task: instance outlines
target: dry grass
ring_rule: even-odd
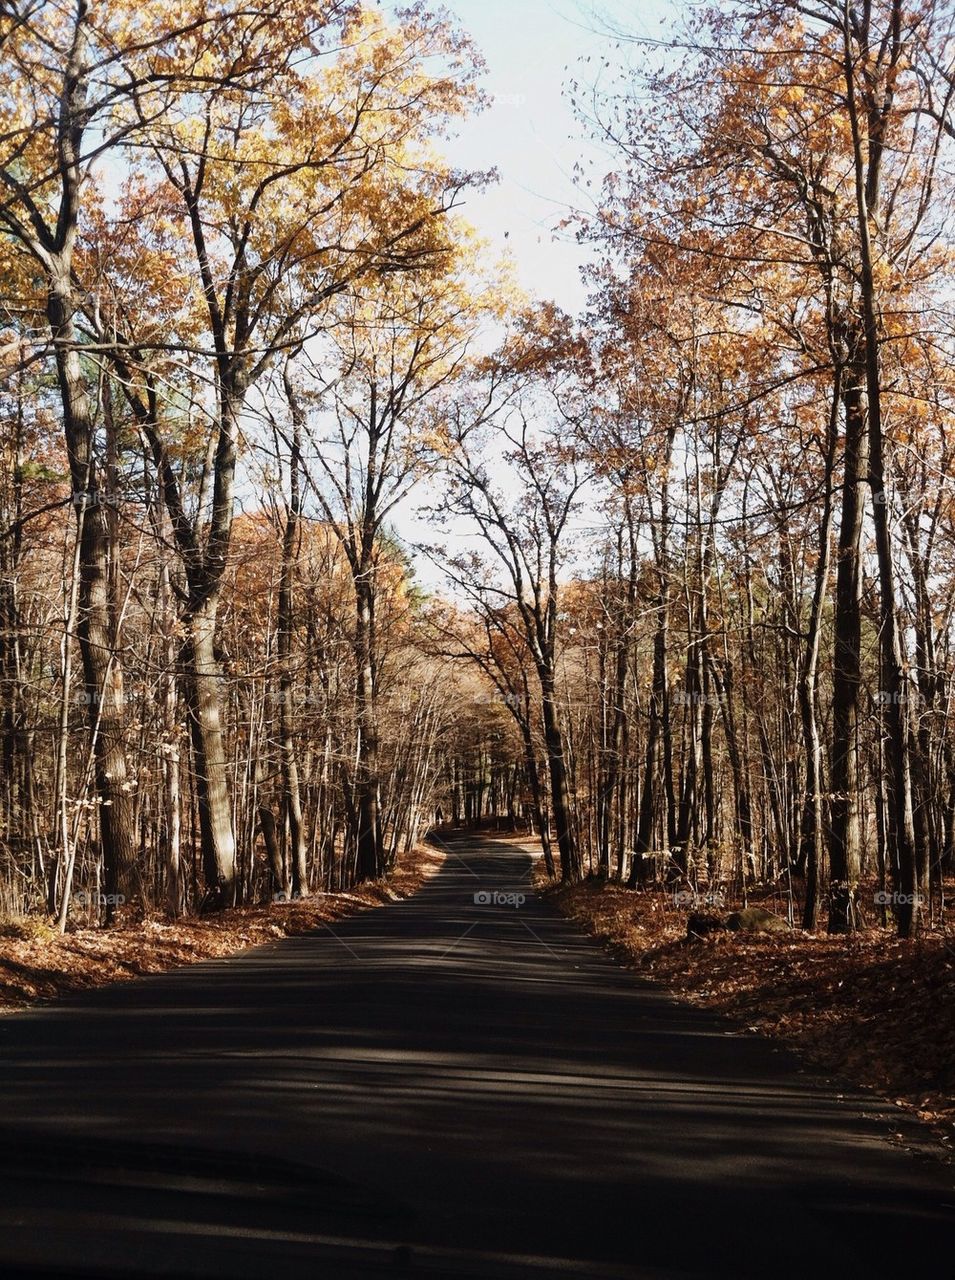
[[[202,917],[173,920],[158,918],[112,928],[80,928],[61,936],[48,922],[34,917],[0,923],[0,1012],[12,1012],[42,1001],[206,959],[227,956],[276,939],[308,932],[325,923],[343,919],[368,909],[412,895],[442,864],[446,855],[429,846],[420,846],[384,881],[370,882],[345,893],[319,894],[309,899],[236,909]]]

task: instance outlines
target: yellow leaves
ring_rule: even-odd
[[[173,9],[159,0],[143,0],[134,22],[121,6],[95,6],[91,44],[109,49],[103,79],[115,73],[126,85],[139,82],[138,96],[114,95],[115,103],[93,128],[121,128],[134,144],[101,164],[82,192],[81,235],[75,264],[107,327],[112,324],[146,347],[212,349],[209,331],[214,310],[222,317],[220,342],[240,341],[261,352],[292,309],[312,324],[309,299],[319,308],[358,289],[381,298],[384,280],[395,282],[409,269],[434,288],[435,310],[407,327],[431,328],[449,342],[463,342],[477,312],[504,311],[501,295],[483,278],[473,293],[467,280],[481,254],[472,234],[459,220],[440,213],[453,179],[433,140],[476,101],[475,76],[480,64],[458,31],[419,8],[388,22],[373,8],[299,0],[250,8],[188,0]],[[22,117],[29,146],[20,149],[17,161],[41,206],[46,192],[36,174],[50,170],[50,225],[55,225],[59,197],[52,130],[34,130],[27,77],[13,78],[23,99],[6,99],[7,122],[11,127]],[[53,120],[63,68],[52,65],[41,88]],[[27,36],[2,52],[22,61],[36,54]],[[391,282],[389,304],[398,315],[409,299],[399,299],[403,285]],[[65,13],[58,20],[61,48],[71,26]],[[173,357],[154,357],[168,375]],[[19,252],[11,256],[11,270],[28,260]]]
[[[205,49],[190,67],[191,74],[197,77],[213,78],[221,71],[220,60],[215,51],[211,49]],[[167,67],[171,64],[173,60],[167,59]]]
[[[30,325],[41,321],[45,306],[46,290],[36,262],[18,250],[9,237],[0,234],[0,302],[6,315],[17,314],[23,323]],[[0,347],[7,348],[0,341]]]

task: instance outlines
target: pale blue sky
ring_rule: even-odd
[[[493,98],[493,106],[466,124],[447,151],[453,162],[463,168],[498,169],[501,181],[485,195],[469,197],[465,213],[497,249],[511,249],[521,283],[537,295],[554,299],[568,311],[579,311],[585,296],[577,274],[584,252],[567,233],[555,242],[551,229],[574,208],[586,203],[587,193],[577,187],[573,168],[579,161],[592,167],[595,188],[611,160],[589,141],[562,91],[571,78],[592,83],[605,56],[616,62],[629,55],[606,36],[606,19],[637,35],[667,38],[679,0],[461,0],[444,0],[444,5],[471,35],[487,60],[486,90]]]
[[[591,140],[563,92],[570,79],[592,85],[605,57],[616,66],[636,54],[632,47],[619,49],[607,33],[607,19],[623,31],[664,40],[673,32],[674,13],[691,0],[443,0],[443,5],[472,37],[488,63],[484,85],[493,105],[467,123],[444,149],[455,167],[480,170],[497,168],[501,180],[482,195],[469,195],[463,212],[498,252],[511,251],[518,280],[531,294],[555,301],[572,315],[583,310],[587,293],[578,273],[586,252],[568,231],[556,237],[552,229],[573,210],[587,205],[587,190],[579,188],[574,166],[581,162],[591,173],[595,192],[614,159]],[[410,544],[434,541],[434,529],[417,509],[429,494],[421,488],[395,515],[396,531]],[[454,592],[438,570],[422,555],[416,561],[419,581],[428,588]],[[449,533],[450,542],[468,542],[474,535],[460,528]]]

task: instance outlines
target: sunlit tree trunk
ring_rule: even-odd
[[[861,606],[862,584],[861,546],[864,512],[864,492],[868,477],[868,442],[864,402],[864,375],[855,352],[845,370],[843,392],[844,424],[844,459],[843,494],[837,563],[834,629],[831,776],[832,791],[831,812],[829,902],[829,932],[845,932],[858,926],[857,898],[861,864],[861,841],[858,746],[861,692]]]
[[[382,873],[381,838],[379,804],[378,730],[375,696],[373,610],[373,587],[369,579],[371,568],[369,564],[356,580],[356,619],[355,642],[357,718],[359,736],[356,785],[357,793],[357,872],[359,881],[375,879]]]
[[[841,390],[841,369],[837,367],[829,424],[825,463],[823,509],[819,530],[819,543],[810,615],[806,631],[804,652],[797,687],[806,763],[805,799],[800,830],[800,857],[805,873],[805,896],[802,925],[811,931],[818,923],[819,887],[825,849],[825,814],[823,750],[819,722],[819,662],[821,646],[823,612],[828,595],[831,560],[834,470],[838,439],[838,421],[842,403]]]
[[[280,736],[284,794],[289,836],[292,895],[297,898],[308,894],[308,878],[298,761],[294,733],[293,702],[294,675],[292,667],[293,634],[295,617],[294,584],[295,558],[301,512],[301,454],[304,413],[294,394],[287,366],[284,374],[286,394],[292,416],[292,434],[289,464],[289,500],[283,535],[277,626],[278,634]]]
[[[60,262],[51,282],[47,310],[56,352],[57,370],[74,501],[77,511],[79,541],[79,585],[77,630],[84,680],[84,696],[93,743],[94,772],[108,919],[112,918],[119,899],[133,900],[135,892],[135,854],[125,738],[125,702],[123,674],[117,650],[116,607],[110,588],[109,542],[104,491],[98,478],[93,453],[93,408],[84,378],[73,319],[74,303],[68,257]]]

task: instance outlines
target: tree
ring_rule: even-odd
[[[351,572],[355,599],[354,633],[358,742],[355,786],[357,823],[356,842],[359,879],[375,879],[384,870],[384,842],[379,803],[380,789],[376,596],[383,541],[389,516],[415,485],[434,470],[444,447],[441,420],[450,393],[467,360],[469,348],[492,302],[487,285],[469,277],[464,231],[450,228],[458,243],[449,238],[443,256],[431,270],[387,279],[364,299],[351,298],[338,308],[339,322],[321,356],[330,422],[314,453],[314,498],[340,543]],[[302,401],[287,384],[292,419],[303,414]]]
[[[469,590],[510,605],[518,616],[537,679],[550,785],[550,798],[563,880],[572,883],[581,879],[583,864],[574,822],[572,787],[557,688],[561,579],[567,556],[568,524],[589,478],[582,450],[565,436],[567,415],[573,412],[573,385],[583,357],[579,341],[561,337],[564,318],[550,308],[529,317],[514,340],[488,368],[486,386],[477,391],[474,401],[455,404],[447,471],[450,487],[441,509],[448,517],[466,520],[478,533],[488,556],[486,562],[479,553],[452,561],[453,574],[468,581]],[[488,447],[495,448],[519,487],[513,499],[492,479],[486,460]],[[536,391],[541,396],[532,422],[530,405]],[[502,574],[504,585],[489,571],[492,565]]]
[[[427,269],[447,252],[444,217],[466,179],[425,153],[428,136],[468,108],[477,63],[464,67],[467,46],[454,31],[422,10],[411,10],[393,30],[375,16],[335,3],[322,10],[299,4],[282,7],[281,15],[251,16],[248,39],[203,52],[203,73],[209,87],[192,87],[187,97],[171,89],[157,114],[141,96],[134,99],[135,124],[148,145],[127,189],[126,210],[136,209],[136,241],[126,256],[138,264],[168,256],[170,219],[181,218],[200,290],[187,277],[170,336],[152,333],[154,310],[122,305],[131,292],[128,280],[114,285],[120,304],[98,335],[113,361],[153,457],[186,579],[182,624],[205,871],[213,901],[227,906],[235,897],[235,857],[221,701],[221,665],[216,652],[218,608],[229,554],[241,423],[252,390],[284,350],[303,346],[331,320],[331,300],[361,290],[376,278]],[[187,501],[184,470],[176,466],[184,398],[194,442],[208,461],[196,499]],[[435,74],[425,68],[440,57],[447,69]],[[344,43],[338,52],[323,52],[338,36]]]

